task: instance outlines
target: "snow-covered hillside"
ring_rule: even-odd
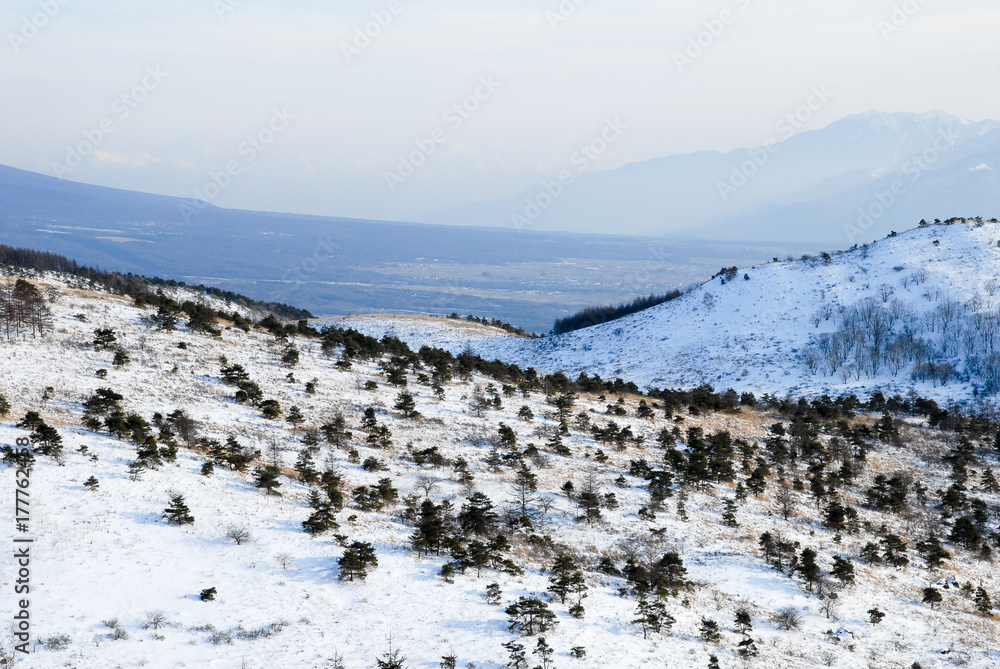
[[[623,377],[645,387],[690,387],[708,383],[719,389],[804,395],[866,393],[879,389],[904,394],[911,390],[946,401],[966,401],[1000,391],[1000,223],[972,221],[914,229],[861,248],[827,257],[780,261],[717,276],[681,298],[613,322],[535,341],[506,337],[468,342],[475,352],[547,371],[596,373],[605,378]],[[396,331],[403,340],[436,343],[454,350],[466,342],[442,320],[435,334],[427,323],[413,326],[403,317],[396,322],[347,319],[343,322],[371,334]],[[871,345],[872,327],[878,341]]]
[[[876,440],[873,416],[848,417],[868,458],[854,463],[854,484],[827,483],[835,496],[860,514],[851,532],[826,529],[824,511],[799,484],[807,475],[805,459],[774,464],[775,423],[791,424],[796,405],[720,410],[660,406],[654,398],[580,392],[574,401],[546,395],[530,383],[451,369],[453,380],[432,374],[445,368],[426,362],[403,370],[419,417],[397,408],[402,388],[390,385],[391,357],[344,365],[337,350],[323,356],[317,339],[224,328],[221,337],[159,329],[150,311],[113,295],[87,293],[51,282],[54,332],[0,345],[0,392],[11,405],[0,421],[0,444],[28,438],[30,429],[16,427],[33,410],[63,438],[58,457],[38,453],[29,477],[0,464],[1,486],[12,498],[17,479],[30,478],[29,533],[15,533],[13,498],[0,506],[7,535],[32,536],[30,572],[31,656],[16,655],[14,666],[99,668],[122,667],[375,667],[391,636],[412,667],[508,668],[511,643],[524,645],[531,666],[542,664],[537,637],[513,633],[505,608],[520,597],[546,597],[556,555],[572,556],[587,591],[548,603],[558,624],[543,634],[558,668],[706,667],[714,654],[723,667],[742,666],[738,652],[750,638],[757,653],[744,662],[753,667],[997,666],[996,621],[977,614],[971,597],[941,585],[944,601],[935,608],[920,604],[923,589],[935,583],[979,583],[993,596],[1000,588],[991,563],[948,543],[956,558],[931,571],[912,549],[917,541],[946,531],[931,502],[908,502],[906,515],[866,507],[864,492],[880,473],[904,471],[931,492],[950,485],[940,458],[955,440],[913,418],[897,421],[902,448]],[[442,567],[470,557],[476,535],[451,530],[459,548],[418,553],[411,542],[432,507],[451,525],[475,491],[489,497],[499,518],[484,536],[513,566],[496,561],[442,579]],[[346,507],[334,513],[339,526],[312,537],[303,531],[313,489],[301,473],[303,453],[341,478]],[[813,271],[776,265],[755,270],[752,280],[703,289],[680,303],[693,320],[740,307],[734,297],[774,276]],[[757,546],[765,530],[798,552],[814,548],[822,579],[814,583],[767,565]],[[280,409],[280,416],[265,419],[259,407],[237,402],[221,371],[237,364]],[[82,411],[102,387],[119,393],[128,428],[117,436]],[[858,556],[890,531],[901,535],[912,560],[906,569],[864,564]],[[692,478],[697,458],[681,454],[702,440],[690,428],[731,436],[712,440],[712,467],[730,462],[734,473],[711,481]],[[372,544],[379,563],[364,580],[339,580],[338,561],[356,540]],[[644,593],[645,574],[674,552],[688,571],[676,592]],[[656,633],[635,623],[641,592],[675,621]],[[817,423],[819,449],[830,448],[834,466],[854,460],[831,425]],[[309,441],[339,413],[354,434],[339,447]],[[255,460],[243,473],[226,467],[221,448],[230,438]],[[1,562],[4,612],[17,611],[14,561]],[[129,362],[113,367],[114,350],[94,350],[97,329],[112,329]],[[195,522],[173,526],[162,519],[172,495],[182,495]],[[142,422],[161,426],[159,446],[182,441],[174,460],[142,439]],[[827,577],[838,557],[854,564],[856,584],[840,586]],[[521,465],[538,480],[521,515],[516,488]],[[278,467],[278,495],[265,495],[257,485],[270,463]],[[199,438],[185,448],[176,410],[197,422]],[[969,482],[969,493],[995,509],[1000,497]],[[997,467],[995,456],[981,449],[972,461],[982,471]],[[483,599],[491,582],[502,590],[498,606]],[[742,632],[733,617],[744,608],[753,628]],[[698,296],[711,291],[720,303],[710,312]],[[251,535],[240,545],[226,537],[234,527]],[[375,490],[397,490],[378,506],[372,503]],[[763,488],[744,498],[755,470]],[[199,592],[215,587],[215,601],[200,601]],[[708,619],[718,624],[720,637],[704,632]],[[869,621],[875,607],[887,615],[878,625]],[[378,428],[364,427],[369,407]],[[0,643],[9,652],[12,638],[5,632]],[[580,594],[584,612],[570,613]],[[569,412],[562,430],[555,412]],[[800,624],[781,627],[795,613]]]

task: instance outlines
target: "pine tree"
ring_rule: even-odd
[[[759,651],[754,640],[749,636],[745,636],[737,645],[737,654],[744,660],[755,657],[759,654]]]
[[[994,606],[993,601],[985,589],[980,585],[976,590],[974,601],[977,612],[984,616],[990,616]]]
[[[468,534],[485,535],[492,533],[496,526],[498,518],[491,501],[486,495],[480,492],[475,492],[468,498],[468,503],[463,506],[457,518],[463,532]]]
[[[346,580],[353,581],[355,577],[363,581],[367,576],[369,568],[376,567],[378,564],[374,549],[370,543],[354,541],[346,550],[338,562],[339,568],[339,580]]]
[[[92,491],[96,491],[99,487],[99,483],[95,476],[91,475],[83,484],[88,490]]]
[[[807,548],[801,552],[796,569],[806,582],[808,590],[811,592],[814,585],[818,580],[820,575],[820,570],[816,562],[817,553],[813,549]]]
[[[728,498],[724,503],[724,509],[722,513],[722,521],[724,525],[734,528],[738,526],[736,515],[737,507],[735,501]]]
[[[346,428],[346,421],[342,413],[337,412],[329,422],[321,426],[320,430],[328,444],[338,449],[346,447],[351,435]]]
[[[527,669],[528,665],[525,653],[525,647],[515,639],[503,644],[504,648],[508,650],[508,656],[507,669]]]
[[[113,329],[107,328],[102,328],[94,331],[95,336],[93,342],[93,347],[95,351],[108,350],[117,342],[117,337]]]
[[[483,596],[486,603],[496,606],[500,604],[502,593],[501,589],[498,583],[494,582],[487,585]]]
[[[840,556],[834,556],[833,561],[833,566],[831,570],[831,575],[845,586],[853,584],[855,580],[855,572],[854,567],[850,560]]]
[[[940,591],[933,587],[926,587],[923,591],[922,603],[927,604],[933,609],[942,602],[942,596]]]
[[[541,662],[540,669],[554,669],[554,665],[552,661],[554,650],[549,646],[544,637],[539,637],[536,647],[533,653],[541,658]]]
[[[574,581],[577,577],[582,580],[582,574],[571,556],[563,553],[557,555],[550,571],[549,585],[548,590],[565,605],[566,596],[570,593]]]
[[[981,480],[981,487],[987,492],[993,494],[1000,492],[1000,487],[992,471],[988,468],[984,468]]]
[[[906,546],[905,542],[899,537],[893,534],[887,534],[882,538],[883,550],[882,559],[888,564],[898,569],[907,566],[909,561],[905,554]]]
[[[311,448],[303,448],[300,452],[296,463],[295,468],[301,480],[307,484],[311,484],[316,481],[319,476],[318,472],[315,468],[315,464]]]
[[[394,408],[402,413],[404,418],[413,418],[420,415],[416,409],[413,394],[402,390],[397,397]]]
[[[720,669],[720,665],[718,659],[716,655],[713,654],[709,656],[709,660],[708,669]]]
[[[546,603],[535,597],[528,598],[521,596],[518,601],[509,605],[505,610],[508,616],[509,627],[510,631],[518,631],[528,636],[547,631],[557,623],[556,616],[549,609]]]
[[[217,592],[217,588],[213,587],[201,590],[200,597],[200,601],[213,601]]]
[[[282,494],[276,490],[281,486],[280,475],[280,469],[274,465],[267,465],[264,467],[258,467],[255,472],[256,476],[254,485],[259,489],[263,489],[266,495],[274,495],[279,496]]]
[[[863,561],[870,565],[877,565],[882,563],[882,558],[879,552],[878,546],[871,542],[869,542],[861,549],[860,556]]]
[[[305,418],[302,413],[300,408],[297,406],[291,406],[286,417],[286,421],[294,427],[297,428],[305,422]]]
[[[643,631],[644,639],[648,638],[648,632],[660,633],[665,627],[668,633],[676,620],[667,613],[665,605],[659,599],[642,597],[637,605],[636,616],[631,622],[634,624],[640,625]]]
[[[131,361],[131,359],[127,352],[122,348],[117,348],[114,354],[112,364],[115,368],[121,368],[127,366]]]
[[[885,614],[876,607],[868,610],[869,620],[872,625],[877,625],[885,618]]]
[[[323,500],[318,491],[313,490],[310,495],[309,502],[310,507],[315,511],[302,523],[304,531],[313,536],[320,534],[332,528],[337,528],[338,524],[335,521],[332,509],[330,505],[327,501]]]
[[[393,649],[393,638],[390,634],[388,638],[388,650],[380,657],[376,659],[376,663],[377,669],[404,669],[406,666],[406,659],[398,648]]]
[[[700,636],[702,640],[708,643],[716,643],[720,641],[721,635],[717,622],[709,618],[702,617],[700,627],[699,625]]]
[[[194,519],[190,514],[190,510],[186,504],[182,495],[178,494],[173,494],[170,498],[170,504],[164,512],[166,518],[169,523],[178,525],[193,524]]]
[[[751,613],[749,608],[745,606],[741,606],[736,610],[734,622],[734,630],[739,634],[748,635],[752,630],[752,626]]]
[[[928,569],[935,570],[939,568],[945,560],[951,558],[951,553],[943,547],[939,539],[933,536],[924,541],[917,542],[916,547],[918,552],[925,561]]]

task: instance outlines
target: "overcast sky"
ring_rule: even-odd
[[[353,2],[309,0],[5,0],[0,21],[5,37],[0,48],[0,163],[90,183],[183,196],[205,189],[213,169],[231,162],[238,173],[210,200],[219,206],[401,220],[441,206],[505,196],[559,172],[580,145],[598,136],[609,117],[629,126],[601,158],[600,169],[677,153],[758,145],[775,134],[775,122],[806,101],[812,86],[826,86],[835,95],[806,125],[816,129],[849,114],[872,110],[921,112],[938,108],[974,120],[999,117],[1000,8],[995,0],[691,0],[486,0],[370,0]],[[385,173],[399,172],[401,155],[423,164],[391,188]],[[97,146],[76,168],[70,147],[86,148],[88,134]],[[259,148],[243,143],[253,134]]]

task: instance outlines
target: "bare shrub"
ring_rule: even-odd
[[[165,627],[169,624],[165,612],[160,610],[146,612],[143,624],[143,629],[150,629],[157,630],[162,627]]]
[[[802,623],[802,617],[799,611],[793,607],[783,607],[775,612],[771,618],[772,623],[780,629],[787,631],[796,630],[800,628]]]
[[[250,530],[245,526],[228,525],[225,537],[234,541],[237,545],[241,545],[250,541],[251,541],[252,537]]]
[[[69,647],[71,639],[68,635],[63,634],[43,639],[39,639],[38,643],[48,650],[56,651],[65,649]],[[1,664],[0,666],[7,666]]]

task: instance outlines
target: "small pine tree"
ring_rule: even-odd
[[[540,669],[554,669],[552,658],[554,651],[551,646],[549,646],[544,637],[539,637],[533,654],[540,657],[542,664],[540,665]]]
[[[834,556],[833,561],[833,567],[830,574],[845,586],[853,584],[855,580],[855,572],[854,567],[850,560],[839,556]]]
[[[641,626],[643,633],[644,639],[648,638],[648,631],[659,633],[665,628],[669,631],[676,620],[667,613],[665,606],[661,601],[657,599],[644,597],[639,601],[636,611],[636,617],[632,621],[633,623]]]
[[[522,596],[518,600],[507,607],[505,611],[507,613],[510,631],[518,631],[528,636],[547,631],[557,623],[556,616],[549,609],[546,603],[539,599],[534,597],[527,598]]]
[[[981,615],[986,616],[990,616],[994,607],[993,601],[985,589],[981,586],[979,586],[974,597],[974,601],[977,612]]]
[[[376,659],[376,663],[377,669],[404,669],[406,666],[406,659],[398,648],[393,648],[393,638],[390,634],[388,638],[388,650],[380,657]]]
[[[8,416],[10,412],[11,406],[8,400],[5,395],[0,394],[0,418],[4,418]]]
[[[319,472],[316,470],[311,448],[303,448],[300,452],[296,463],[295,468],[301,480],[307,484],[311,484],[319,478]]]
[[[734,626],[734,631],[740,634],[747,635],[752,631],[752,626],[751,613],[749,608],[745,606],[740,606],[735,613]]]
[[[498,583],[494,582],[486,586],[486,588],[483,597],[486,602],[491,605],[499,605],[502,597],[502,592]]]
[[[195,518],[190,515],[190,510],[186,504],[182,495],[178,494],[173,494],[170,498],[170,504],[164,512],[166,518],[169,523],[178,525],[193,524]]]
[[[370,543],[354,541],[346,550],[338,562],[339,568],[339,580],[346,580],[353,581],[355,577],[363,581],[367,577],[369,569],[378,565],[374,549]]]
[[[749,636],[745,636],[737,645],[737,652],[740,657],[745,660],[750,658],[755,657],[759,654],[759,651],[754,640]]]
[[[923,590],[922,603],[927,604],[933,609],[942,602],[942,596],[940,591],[933,587],[928,587]]]
[[[721,638],[721,634],[719,630],[718,623],[712,619],[703,617],[699,626],[700,636],[702,640],[708,643],[715,643],[719,642]]]
[[[91,491],[96,491],[99,487],[99,483],[95,476],[91,475],[84,483],[84,487]]]
[[[131,358],[125,350],[121,348],[117,348],[114,354],[112,364],[116,368],[121,368],[127,366],[131,362]]]
[[[708,669],[720,669],[720,665],[718,659],[716,655],[712,654],[709,657]]]
[[[401,412],[404,418],[414,418],[420,415],[418,411],[417,412],[413,394],[402,390],[397,397],[394,407],[396,410]]]
[[[736,515],[737,507],[735,501],[731,499],[727,499],[724,503],[724,509],[722,513],[722,521],[724,525],[734,528],[738,526]]]
[[[107,328],[102,328],[94,331],[95,336],[93,342],[93,347],[95,351],[108,350],[118,341],[114,330]]]
[[[214,472],[214,463],[209,461],[210,462],[205,462],[202,466],[200,470],[201,474],[205,476],[211,476]]]
[[[885,613],[882,612],[876,607],[868,610],[869,620],[872,625],[878,625],[885,617]]]
[[[305,418],[298,406],[291,406],[286,417],[286,421],[294,427],[297,428],[305,422]]]
[[[507,669],[527,669],[528,665],[525,653],[525,647],[516,640],[512,640],[502,645],[508,652],[508,656]]]
[[[213,601],[218,590],[214,587],[210,587],[201,591],[200,596],[201,601]]]
[[[870,565],[878,565],[882,563],[882,558],[877,545],[869,541],[861,550],[860,557],[863,561]]]
[[[814,584],[818,581],[820,575],[820,571],[816,561],[817,553],[813,549],[807,548],[802,551],[796,568],[807,584],[807,589],[811,592]]]
[[[280,469],[276,466],[272,465],[268,465],[264,467],[256,469],[255,487],[264,490],[266,495],[281,495],[277,490],[281,485],[280,478]]]

